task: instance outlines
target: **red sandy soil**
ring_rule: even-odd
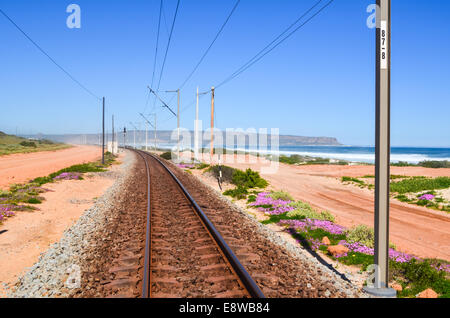
[[[340,181],[340,177],[345,176],[360,177],[366,175],[374,175],[374,166],[347,166],[325,165],[299,166],[280,164],[277,173],[261,173],[262,177],[269,181],[272,189],[288,191],[296,200],[302,200],[321,210],[327,210],[336,216],[336,222],[347,227],[362,224],[373,227],[374,221],[374,191],[350,185],[345,185]],[[404,203],[391,198],[390,211],[390,241],[396,245],[398,250],[422,257],[438,258],[450,260],[450,214]],[[436,169],[417,167],[391,167],[391,173],[396,175],[419,176],[450,176],[450,169]],[[244,164],[221,161],[226,165],[241,169],[251,168],[259,172],[262,167],[267,167],[271,164],[263,159],[257,163],[248,163],[248,155]],[[214,163],[218,162],[216,157]]]
[[[47,250],[50,245],[59,241],[64,231],[74,224],[84,211],[94,204],[94,198],[99,197],[114,183],[114,179],[94,174],[86,174],[83,180],[60,181],[56,183],[47,184],[43,187],[54,191],[41,194],[46,199],[42,204],[36,205],[40,210],[32,212],[17,212],[15,216],[7,219],[0,226],[0,298],[6,296],[5,284],[11,287],[26,270],[38,261],[39,255]],[[111,170],[117,170],[121,166],[113,165]]]
[[[8,189],[8,186],[14,183],[24,183],[38,177],[46,176],[61,169],[68,167],[72,165],[94,161],[100,158],[101,152],[100,148],[95,146],[75,146],[69,149],[47,152],[41,152],[21,154],[14,154],[0,157],[0,189]]]

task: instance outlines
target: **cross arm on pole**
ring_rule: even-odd
[[[144,119],[148,124],[154,128],[155,126],[141,113],[139,113]]]
[[[152,93],[160,100],[163,105],[163,107],[165,107],[175,116],[177,116],[177,114],[164,102],[150,86],[148,86],[148,88],[150,91]]]

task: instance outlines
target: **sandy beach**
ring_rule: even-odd
[[[360,177],[366,175],[374,175],[374,166],[347,166],[325,165],[300,166],[280,164],[275,174],[264,172],[261,168],[268,167],[271,163],[264,159],[257,159],[242,155],[233,155],[232,160],[222,157],[223,164],[241,169],[250,168],[261,173],[262,177],[269,181],[271,190],[286,190],[297,200],[301,200],[307,202],[317,209],[330,211],[336,218],[337,223],[347,227],[362,224],[373,227],[374,217],[374,191],[344,184],[339,179],[344,176]],[[392,198],[390,208],[390,241],[394,243],[399,251],[410,253],[418,256],[450,260],[450,214],[404,203]],[[450,169],[436,169],[417,167],[391,167],[391,173],[396,175],[437,177],[438,176],[450,176]],[[216,155],[212,160],[217,165],[218,159]],[[209,162],[209,156],[205,156],[204,161]],[[250,160],[256,161],[250,164]]]

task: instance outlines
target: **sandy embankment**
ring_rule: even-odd
[[[263,159],[254,163],[249,163],[249,156],[235,155],[228,158],[222,158],[222,163],[226,165],[241,169],[250,168],[260,172],[263,177],[270,182],[270,187],[275,190],[286,190],[297,200],[305,201],[318,209],[330,211],[336,217],[337,223],[349,227],[359,224],[363,224],[373,227],[374,219],[374,191],[344,184],[339,180],[343,176],[360,177],[366,175],[374,175],[374,166],[343,166],[327,165],[299,166],[280,164],[275,173],[261,172],[262,167],[269,167],[271,163]],[[408,204],[392,199],[390,207],[390,240],[396,244],[398,250],[422,257],[433,257],[450,260],[450,215],[446,213]],[[398,175],[435,177],[440,176],[450,176],[450,169],[434,169],[418,167],[392,167],[391,173]],[[204,159],[209,162],[208,154]],[[215,156],[214,163],[219,162]]]
[[[48,249],[51,244],[59,241],[63,232],[73,224],[94,202],[96,197],[100,197],[114,182],[114,178],[106,176],[101,174],[86,174],[83,180],[61,181],[43,186],[52,191],[41,194],[46,200],[41,204],[35,206],[41,210],[32,212],[17,212],[15,216],[6,220],[0,227],[0,298],[6,295],[5,284],[11,286],[17,279],[22,274],[38,260],[40,254]],[[69,149],[74,156],[62,158],[67,154],[67,150],[55,152],[48,158],[47,154],[39,153],[47,158],[46,162],[35,162],[37,153],[21,155],[21,162],[15,171],[11,168],[8,173],[20,173],[21,180],[27,180],[46,175],[59,169],[84,162],[97,160],[99,156],[98,147],[77,147],[73,149]],[[41,168],[39,173],[34,172],[30,175],[25,174],[24,171],[30,171],[28,164]],[[119,165],[112,165],[111,172],[119,169]],[[34,159],[23,158],[29,156]],[[0,158],[1,162],[5,158]],[[61,155],[62,151],[66,154]]]
[[[9,185],[15,183],[24,183],[38,177],[46,176],[61,169],[74,165],[98,160],[101,155],[101,149],[96,146],[74,146],[74,147],[62,150],[56,151],[40,152],[24,154],[15,154],[4,156],[0,156],[0,189],[8,189]]]

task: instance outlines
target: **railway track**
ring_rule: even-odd
[[[159,158],[143,152],[136,152],[137,161],[131,176],[118,196],[103,236],[96,240],[89,257],[82,283],[83,289],[76,297],[146,297],[161,298],[258,297],[295,297],[306,298],[353,297],[358,292],[349,284],[338,283],[342,278],[303,252],[299,253],[237,208],[231,205],[200,181]],[[245,269],[252,273],[250,277]]]
[[[231,298],[264,298],[263,294],[226,242],[203,211],[201,206],[195,201],[178,179],[162,160],[150,154],[140,151],[135,151],[145,164],[147,176],[147,218],[145,244],[121,256],[122,261],[126,261],[119,270],[131,270],[142,277],[142,281],[136,283],[136,279],[131,279],[131,285],[137,286],[141,297],[149,298],[208,297]],[[120,289],[120,281],[112,284]],[[136,297],[136,288],[132,288],[132,294]],[[130,284],[122,284],[129,291]],[[201,202],[204,207],[208,206],[207,202]],[[138,257],[139,252],[143,257]],[[116,295],[123,296],[120,292]]]

